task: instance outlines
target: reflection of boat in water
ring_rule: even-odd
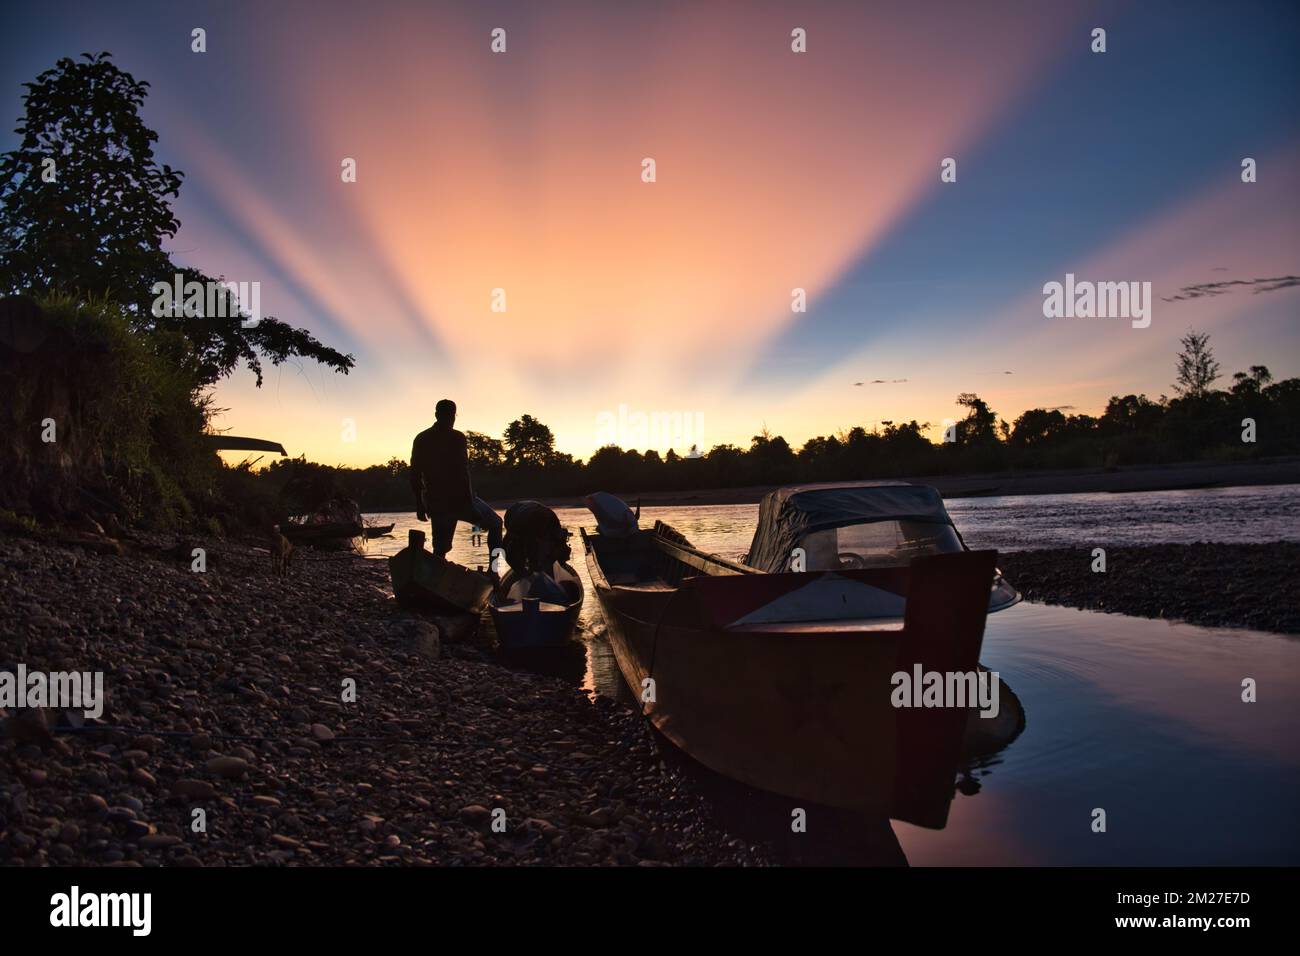
[[[570,640],[583,604],[584,590],[576,571],[566,562],[556,561],[549,575],[538,572],[528,574],[511,571],[493,592],[488,605],[501,647],[506,650],[563,646]]]
[[[437,556],[424,549],[425,532],[413,529],[409,533],[408,546],[388,559],[394,594],[399,604],[446,613],[476,615],[483,610],[492,588],[492,581],[488,576]]]
[[[967,551],[934,489],[892,483],[783,488],[764,499],[753,544],[744,563],[701,552],[666,524],[621,535],[584,534],[588,566],[619,667],[656,730],[702,764],[747,785],[795,798],[935,827],[943,827],[966,740],[970,707],[897,707],[890,701],[896,672],[976,673],[986,614],[1020,598],[996,573],[994,552]]]
[[[1012,743],[1024,729],[1026,720],[1022,705],[1018,697],[1005,681],[998,676],[998,714],[985,718],[977,711],[972,711],[968,716],[961,754],[962,770],[985,765],[989,760]],[[980,671],[988,670],[980,664]]]

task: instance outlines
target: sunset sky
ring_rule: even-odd
[[[627,410],[703,416],[702,446],[748,442],[763,427],[791,441],[888,420],[958,418],[957,393],[974,390],[1008,421],[1032,406],[1099,413],[1112,393],[1170,393],[1178,338],[1190,327],[1209,331],[1225,374],[1264,362],[1278,378],[1300,375],[1300,289],[1236,285],[1224,294],[1166,301],[1188,285],[1300,275],[1300,6],[1293,3],[621,3],[361,2],[6,3],[0,61],[0,115],[19,117],[21,85],[62,56],[109,49],[120,67],[153,84],[144,118],[160,135],[158,157],[187,173],[176,210],[183,227],[169,246],[177,261],[262,286],[262,309],[357,357],[346,378],[309,363],[269,370],[263,389],[244,371],[218,386],[219,429],[282,441],[292,455],[357,466],[405,455],[442,396],[458,401],[461,427],[495,435],[525,411],[553,427],[560,449],[585,458],[603,439],[601,414]],[[1149,329],[1122,319],[1045,319],[1042,286],[1069,273],[1091,281],[1151,281],[1155,299]],[[207,53],[190,52],[193,27],[207,30]],[[940,162],[956,159],[957,182],[940,182]],[[807,30],[807,53],[791,52],[793,28]],[[343,158],[356,158],[357,183],[340,180]],[[1244,157],[1257,160],[1258,182],[1241,182]],[[507,52],[489,50],[494,27],[506,29]],[[807,312],[791,312],[793,288],[807,290]],[[1094,27],[1107,30],[1105,54],[1090,51]],[[657,182],[642,182],[643,158],[655,159]],[[507,312],[491,311],[496,288],[505,289]],[[0,150],[15,145],[7,121]]]

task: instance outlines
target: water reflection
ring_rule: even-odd
[[[1238,630],[1207,628],[1029,604],[990,617],[981,660],[1014,686],[1030,719],[1020,740],[999,756],[995,773],[979,779],[978,800],[961,795],[953,803],[948,828],[938,832],[895,823],[901,847],[913,864],[963,865],[1018,864],[1129,865],[1294,864],[1300,856],[1300,837],[1292,808],[1300,774],[1300,756],[1293,739],[1300,711],[1300,644],[1286,637]],[[1255,674],[1271,692],[1254,704],[1241,701],[1241,679]],[[1092,810],[1107,810],[1107,832],[1092,832]]]

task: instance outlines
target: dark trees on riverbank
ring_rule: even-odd
[[[106,52],[61,59],[26,85],[17,147],[0,157],[0,297],[8,296],[0,329],[0,424],[5,425],[0,474],[0,508],[61,518],[78,512],[164,526],[235,514],[239,507],[221,499],[222,465],[204,437],[211,411],[208,388],[243,364],[261,381],[263,360],[276,365],[303,356],[346,374],[354,359],[317,341],[309,332],[248,310],[245,289],[260,302],[256,278],[240,280],[238,296],[222,281],[174,263],[164,245],[180,228],[172,209],[184,175],[154,157],[157,136],[139,116],[149,87],[116,66]],[[184,301],[157,295],[162,288],[184,290]]]
[[[471,466],[476,493],[491,500],[581,495],[599,489],[631,494],[827,481],[1045,469],[1106,468],[1203,460],[1229,462],[1300,453],[1300,378],[1274,383],[1266,366],[1235,374],[1231,388],[1154,400],[1141,393],[1111,397],[1102,415],[1066,414],[1061,409],[1029,409],[1007,424],[978,396],[964,392],[957,400],[969,413],[948,432],[951,441],[932,442],[925,436],[926,422],[886,423],[870,431],[858,426],[833,435],[812,437],[795,451],[783,437],[765,432],[755,436],[747,448],[721,443],[699,457],[605,446],[583,463],[555,450],[549,429],[530,415],[510,424],[502,440],[470,432]],[[381,466],[333,469],[300,460],[273,463],[260,480],[277,491],[301,475],[331,476],[333,492],[355,497],[366,511],[407,510],[411,505],[404,460],[394,459]],[[1254,421],[1253,432],[1242,422]]]

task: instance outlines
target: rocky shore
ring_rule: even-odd
[[[1233,626],[1300,635],[1300,584],[1294,570],[1300,566],[1300,543],[1279,542],[1263,544],[1220,544],[1160,545],[1106,548],[1106,573],[1093,573],[1091,549],[1051,549],[1000,554],[999,564],[1005,575],[1028,600],[1145,617],[1175,619],[1206,626]]]
[[[434,625],[396,609],[383,564],[344,554],[297,553],[289,580],[270,577],[268,557],[243,544],[138,538],[123,548],[64,546],[0,535],[0,670],[103,671],[107,703],[97,722],[70,712],[15,710],[0,717],[0,865],[494,864],[737,865],[773,862],[766,848],[723,830],[679,771],[661,760],[642,720],[626,705],[595,699],[565,681],[500,668],[475,646],[449,643]],[[192,547],[206,547],[207,571],[191,571]]]

